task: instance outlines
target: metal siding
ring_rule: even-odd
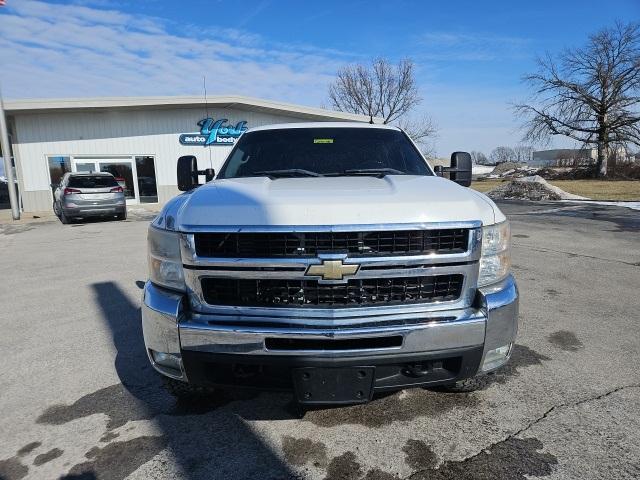
[[[16,114],[15,119],[18,141],[15,145],[25,192],[45,192],[49,190],[49,176],[46,157],[50,155],[76,155],[112,156],[121,155],[151,155],[155,157],[158,188],[176,185],[176,161],[179,156],[192,154],[198,157],[199,168],[209,168],[209,151],[211,155],[211,166],[218,170],[231,147],[217,146],[210,147],[184,146],[177,141],[180,133],[198,132],[197,122],[206,116],[205,109],[201,107],[133,110],[126,111],[110,110],[27,114]],[[233,109],[209,108],[209,116],[215,118],[227,118],[231,124],[245,119],[249,127],[280,123],[306,121],[294,116],[277,115]],[[28,198],[38,198],[37,207],[43,207],[43,193],[34,196],[25,195],[25,211],[42,209],[28,204]],[[162,189],[167,193],[173,189]]]
[[[23,203],[25,212],[33,212],[52,211],[52,198],[50,190],[42,190],[40,191],[27,191],[21,193],[22,203]]]

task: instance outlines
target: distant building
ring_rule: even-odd
[[[449,158],[431,158],[427,160],[431,167],[439,166],[448,167],[450,166],[451,162]]]
[[[184,155],[197,155],[200,169],[212,167],[218,172],[240,134],[248,128],[276,123],[350,121],[368,124],[370,117],[272,101],[236,96],[210,96],[206,101],[201,97],[139,97],[25,100],[4,101],[4,105],[10,132],[22,209],[26,212],[51,210],[54,187],[66,172],[109,172],[124,184],[127,205],[149,203],[161,205],[178,193],[176,171],[177,158]],[[5,197],[0,191],[0,208]]]
[[[591,148],[589,149],[558,149],[538,151],[533,152],[532,160],[528,163],[532,166],[540,167],[549,166],[572,166],[589,165],[595,163],[597,159],[597,148]],[[609,167],[612,165],[640,161],[640,152],[634,155],[623,146],[619,146],[611,149],[608,157]]]
[[[542,167],[547,166],[568,166],[587,165],[595,162],[597,158],[597,149],[594,148],[590,149],[557,149],[538,151],[533,151],[532,160],[528,163],[532,166]]]

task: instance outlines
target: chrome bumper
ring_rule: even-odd
[[[68,216],[90,216],[113,215],[121,213],[126,210],[126,205],[124,204],[95,205],[70,207],[63,206],[63,212]]]
[[[345,325],[340,327],[338,320],[326,328],[310,328],[298,325],[282,326],[267,322],[265,318],[249,323],[247,319],[235,317],[223,321],[219,316],[191,314],[184,309],[185,296],[155,286],[149,282],[145,285],[142,308],[142,322],[145,342],[151,363],[161,373],[175,378],[186,379],[185,372],[166,368],[156,363],[149,350],[180,356],[182,350],[216,354],[294,356],[313,356],[319,358],[346,357],[368,355],[392,357],[398,355],[425,353],[483,346],[484,356],[488,351],[514,343],[517,330],[518,306],[518,292],[514,278],[510,276],[499,284],[478,290],[474,308],[433,312],[424,312],[422,321],[415,323],[416,313],[411,313],[414,322],[404,322],[397,316],[382,315],[366,318],[366,326]],[[321,339],[344,340],[389,336],[402,336],[401,345],[393,347],[351,350],[287,350],[267,349],[265,339]]]

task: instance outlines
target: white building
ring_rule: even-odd
[[[594,147],[590,149],[557,149],[538,151],[533,151],[532,160],[528,164],[532,166],[537,166],[541,167],[548,166],[572,166],[590,164],[596,161],[597,155],[597,151]]]
[[[296,105],[236,96],[210,97],[207,103],[200,97],[159,97],[28,100],[5,101],[5,107],[18,180],[21,208],[26,212],[50,210],[52,205],[52,186],[66,171],[110,171],[125,188],[128,204],[147,203],[163,203],[178,193],[176,182],[176,160],[181,155],[196,155],[200,169],[212,167],[217,171],[240,133],[248,128],[275,123],[310,121],[368,121],[369,117]]]
[[[597,148],[584,148],[582,149],[558,149],[539,151],[533,152],[532,160],[528,164],[534,166],[542,167],[547,166],[574,167],[594,164],[597,160]],[[636,161],[636,155],[623,146],[612,146],[609,151],[607,162],[610,168],[617,164],[622,164]]]

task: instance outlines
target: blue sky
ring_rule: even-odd
[[[520,77],[534,68],[535,55],[583,44],[588,34],[619,20],[640,20],[640,0],[609,0],[603,9],[601,0],[520,2],[514,1],[331,1],[315,2],[263,0],[226,1],[146,1],[88,0],[64,1],[7,0],[7,7],[0,8],[0,80],[4,98],[202,94],[202,76],[206,74],[209,93],[247,95],[316,106],[327,105],[327,86],[338,68],[352,62],[365,62],[379,55],[395,60],[405,57],[414,59],[423,103],[416,115],[429,114],[440,128],[435,148],[443,156],[454,150],[482,150],[488,154],[496,145],[517,145],[521,133],[508,105],[526,96]],[[555,140],[555,145],[566,145],[567,141]]]

